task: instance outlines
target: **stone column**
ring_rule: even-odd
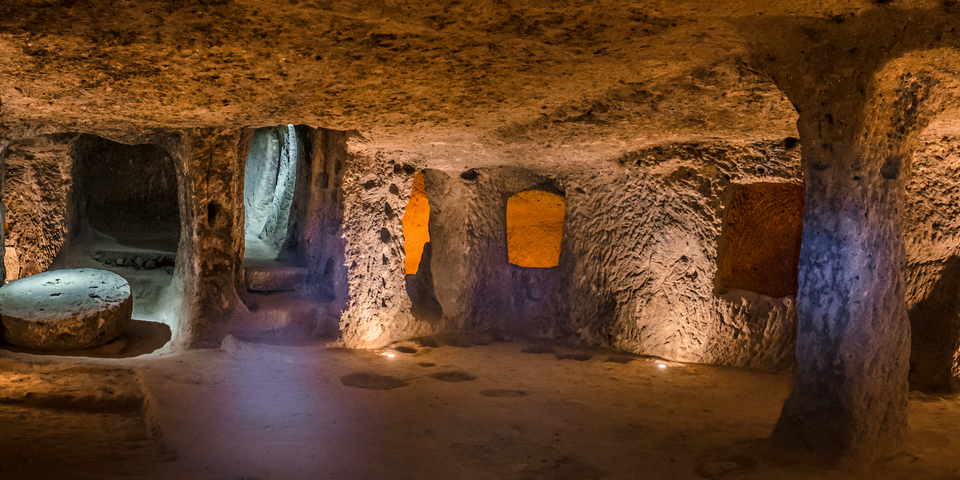
[[[348,270],[349,304],[340,319],[340,344],[349,348],[380,348],[398,340],[427,334],[431,331],[410,313],[411,303],[405,291],[405,276],[401,218],[409,198],[416,169],[411,165],[401,165],[382,152],[365,150],[361,141],[352,142],[348,140],[343,175],[343,233],[345,241],[345,261]]]
[[[187,347],[216,347],[229,331],[235,314],[246,310],[239,298],[238,289],[242,288],[243,213],[243,163],[238,156],[246,147],[240,143],[243,137],[238,130],[197,129],[182,133],[179,139],[167,140],[167,148],[177,161],[177,170],[181,225],[181,234],[172,289],[180,307],[173,310],[179,317],[179,327],[174,342]]]
[[[905,259],[900,215],[913,153],[920,134],[941,110],[946,96],[954,95],[956,57],[935,47],[957,44],[956,13],[942,8],[906,11],[877,8],[838,22],[759,17],[736,20],[750,44],[754,65],[770,75],[798,111],[806,198],[799,272],[797,362],[796,380],[773,435],[776,441],[805,449],[828,461],[873,459],[899,451],[906,437],[910,333],[902,274]]]
[[[900,153],[872,149],[862,141],[829,142],[804,128],[803,159],[806,196],[799,272],[797,362],[795,382],[773,436],[784,443],[797,443],[827,458],[874,457],[900,447],[906,436],[907,390],[910,330],[905,307],[901,270],[904,257],[900,218],[904,184],[900,175]]]
[[[430,211],[429,225],[431,250],[430,267],[433,278],[433,293],[443,312],[441,329],[462,333],[474,316],[475,304],[481,300],[476,298],[478,291],[478,264],[484,255],[499,254],[506,261],[505,232],[493,232],[489,218],[497,213],[502,200],[498,195],[491,194],[485,199],[480,198],[476,191],[476,183],[488,180],[479,178],[483,174],[473,171],[463,179],[458,173],[431,169],[424,172],[425,185]],[[504,247],[502,252],[490,252],[488,239],[493,236],[502,240]],[[490,200],[495,196],[496,201],[491,205],[483,204],[482,200]],[[484,301],[493,301],[488,294]]]

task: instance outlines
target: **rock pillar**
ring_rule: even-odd
[[[799,271],[797,361],[796,380],[773,435],[776,441],[803,447],[829,461],[871,459],[898,452],[906,437],[910,332],[902,273],[905,255],[900,214],[918,136],[943,109],[945,99],[956,93],[953,57],[934,47],[955,42],[956,14],[943,9],[900,11],[881,7],[838,22],[764,17],[737,20],[751,44],[754,64],[770,76],[798,110],[805,190],[805,203]]]
[[[243,210],[243,163],[239,157],[246,149],[238,130],[195,129],[182,133],[179,138],[169,140],[168,150],[176,158],[181,225],[181,233],[174,278],[171,291],[179,305],[174,311],[179,318],[179,327],[174,342],[189,347],[215,347],[229,331],[235,312],[245,310],[238,294],[238,288],[242,288]]]
[[[814,137],[802,144],[806,198],[799,271],[797,361],[795,383],[776,428],[774,438],[789,443],[802,442],[806,448],[828,457],[871,457],[897,448],[905,438],[910,330],[905,305],[901,272],[904,256],[899,210],[904,191],[898,153],[871,150],[861,142],[837,143]]]

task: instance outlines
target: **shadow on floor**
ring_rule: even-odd
[[[125,329],[118,338],[100,347],[80,350],[48,352],[20,347],[4,343],[1,348],[14,352],[41,355],[72,356],[98,358],[129,358],[152,353],[167,344],[172,338],[171,328],[163,323],[138,320],[131,320]]]

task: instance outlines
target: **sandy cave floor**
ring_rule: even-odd
[[[228,337],[219,350],[162,351],[134,358],[112,359],[37,356],[0,350],[0,462],[3,478],[355,479],[676,479],[709,477],[747,479],[960,478],[960,459],[955,453],[960,436],[960,400],[912,394],[910,408],[913,442],[908,451],[876,465],[826,470],[811,466],[780,463],[763,454],[763,439],[769,435],[790,385],[791,376],[699,365],[668,363],[661,369],[655,359],[601,351],[576,350],[508,342],[462,348],[417,346],[377,352],[329,349],[320,343],[294,346],[251,343]]]

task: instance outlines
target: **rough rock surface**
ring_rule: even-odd
[[[804,226],[799,269],[797,367],[794,385],[773,436],[786,445],[801,446],[831,461],[844,458],[875,459],[901,450],[907,435],[907,383],[911,342],[903,276],[905,253],[902,217],[911,162],[922,134],[946,106],[960,100],[956,71],[958,64],[954,55],[944,56],[929,46],[945,39],[947,44],[957,45],[956,19],[926,11],[908,12],[911,20],[896,38],[874,34],[903,21],[903,17],[885,9],[862,14],[834,29],[822,24],[788,25],[775,21],[745,20],[757,34],[752,48],[755,65],[769,74],[797,108],[799,137],[802,145],[805,194]],[[838,47],[855,45],[855,55],[839,55]],[[796,48],[804,49],[806,55],[795,56]],[[822,35],[812,35],[811,27]]]
[[[74,136],[44,136],[16,141],[3,151],[6,174],[3,192],[3,202],[6,207],[6,220],[9,227],[8,242],[16,247],[21,259],[21,277],[39,273],[47,270],[63,245],[66,232],[67,193],[72,183],[72,159],[69,154]]]
[[[91,269],[70,269],[51,271],[14,281],[0,288],[0,316],[2,316],[4,340],[15,345],[40,350],[75,350],[100,346],[116,338],[123,330],[131,317],[133,301],[129,285],[122,277],[107,271]]]
[[[960,345],[960,285],[955,284],[960,275],[957,264],[960,253],[960,137],[928,137],[923,140],[913,158],[913,173],[907,186],[907,200],[904,212],[904,226],[906,261],[904,276],[906,287],[906,301],[911,324],[910,387],[928,392],[944,392],[953,390],[953,378],[960,375],[960,366],[957,356]]]
[[[5,280],[7,282],[18,279],[20,274],[20,266],[18,253],[15,247],[7,246],[9,247],[5,247],[4,260],[3,262],[6,274]]]
[[[405,338],[436,333],[435,328],[417,321],[410,312],[411,302],[405,290],[406,279],[404,266],[402,217],[410,195],[417,168],[412,164],[403,164],[385,157],[371,159],[357,149],[348,149],[343,175],[344,204],[343,219],[343,234],[346,241],[345,256],[349,274],[349,304],[341,319],[341,343],[351,347],[381,347]]]
[[[766,364],[768,368],[782,368],[786,363],[751,357],[761,344],[778,351],[771,359],[784,359],[792,344],[792,299],[764,300],[755,305],[763,314],[752,313],[738,298],[718,296],[713,282],[717,271],[718,240],[723,232],[724,214],[733,183],[796,181],[799,153],[778,141],[748,145],[689,144],[648,149],[622,159],[623,168],[577,175],[565,181],[568,209],[565,254],[573,263],[569,296],[571,329],[589,343],[687,361],[713,362],[722,357],[728,365]],[[730,355],[739,350],[738,359]]]

